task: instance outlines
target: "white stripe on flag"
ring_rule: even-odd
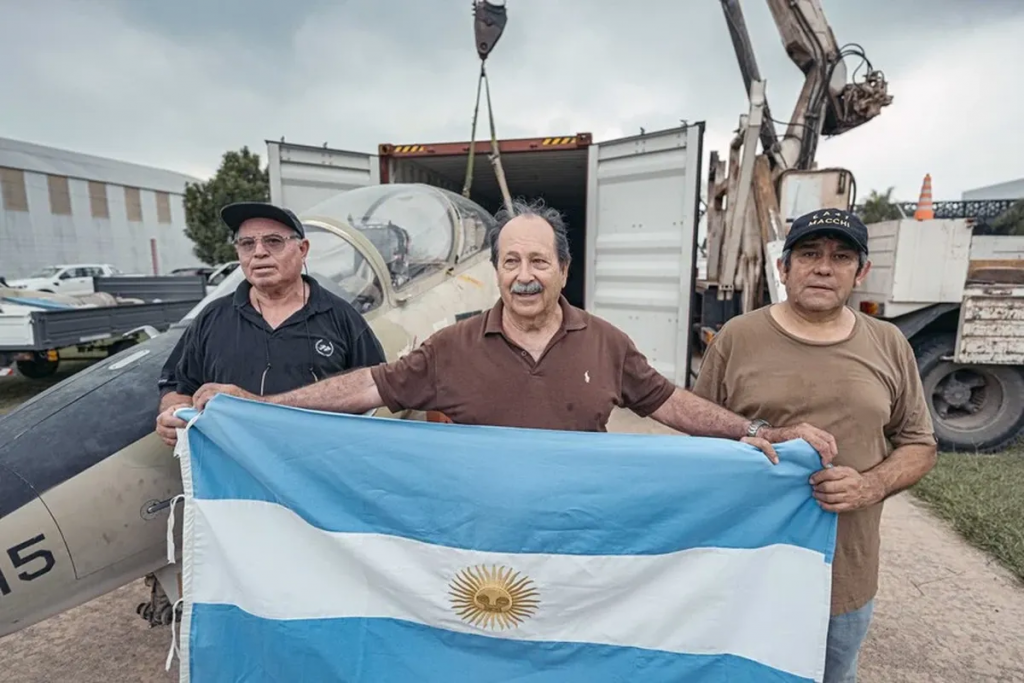
[[[260,501],[195,499],[194,510],[193,602],[232,605],[265,619],[392,618],[450,630],[520,640],[583,642],[663,650],[677,653],[738,655],[799,676],[820,679],[829,610],[831,568],[820,554],[794,546],[777,545],[754,549],[700,548],[662,555],[611,556],[497,553],[451,548],[388,535],[326,532],[311,525],[285,507]],[[450,582],[465,568],[483,564],[507,566],[532,580],[540,603],[535,612],[512,629],[491,630],[466,623],[451,605]]]

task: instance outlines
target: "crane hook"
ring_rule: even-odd
[[[475,37],[478,55],[482,61],[486,59],[500,38],[507,22],[506,8],[503,1],[498,3],[487,0],[475,0],[473,5]]]

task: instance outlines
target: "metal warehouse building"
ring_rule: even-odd
[[[1010,181],[964,191],[962,194],[962,200],[1014,200],[1024,198],[1024,178],[1016,180]]]
[[[164,274],[175,268],[198,265],[191,240],[185,235],[184,192],[186,182],[197,182],[201,179],[169,171],[2,138],[0,142],[0,274],[8,279],[25,276],[42,267],[79,262],[108,263],[128,274]]]

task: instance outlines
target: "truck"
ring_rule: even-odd
[[[703,351],[728,319],[785,298],[775,264],[792,220],[810,209],[856,207],[856,180],[847,168],[818,168],[814,158],[821,135],[839,135],[868,123],[892,103],[882,71],[875,69],[859,46],[838,47],[818,0],[766,0],[787,53],[805,75],[805,82],[783,136],[777,134],[739,0],[720,0],[749,101],[725,157],[712,150],[707,170],[702,167],[705,121],[694,121],[670,128],[600,142],[587,132],[487,141],[381,143],[374,154],[267,139],[271,201],[302,213],[336,193],[371,184],[422,183],[463,193],[491,213],[503,207],[505,194],[544,199],[567,218],[572,263],[564,293],[569,302],[602,317],[626,332],[658,371],[680,386],[692,386]],[[944,450],[987,452],[1003,448],[1024,431],[1022,373],[1024,301],[1020,287],[977,280],[981,271],[963,265],[983,261],[986,250],[1004,254],[1001,276],[1020,265],[1016,244],[1001,236],[971,236],[967,256],[934,242],[926,257],[913,256],[916,242],[950,231],[962,240],[972,231],[969,221],[906,220],[869,226],[873,260],[885,261],[887,243],[901,244],[901,262],[884,281],[884,264],[852,303],[862,311],[891,321],[905,333],[915,351],[940,445]],[[949,289],[934,288],[908,297],[904,284],[949,268],[963,276]],[[864,61],[861,81],[847,83],[844,59],[853,56]],[[469,164],[469,153],[490,156],[494,166]],[[1004,351],[994,354],[975,351],[991,342]],[[698,224],[705,219],[707,239],[698,245]]]
[[[56,373],[63,358],[109,357],[152,335],[153,331],[164,331],[179,320],[207,295],[206,278],[202,276],[110,276],[92,278],[92,294],[80,297],[48,294],[31,290],[0,288],[0,377],[13,375],[15,371],[28,379],[43,379]]]
[[[884,78],[858,46],[838,46],[817,0],[767,0],[788,55],[807,77],[782,140],[776,137],[766,95],[766,84],[760,76],[738,0],[721,0],[750,104],[730,148],[728,164],[713,151],[707,180],[708,226],[706,269],[696,287],[700,304],[694,323],[702,351],[729,318],[786,298],[775,264],[793,219],[819,207],[856,211],[856,181],[846,168],[817,168],[814,159],[820,135],[838,135],[867,123],[893,102]],[[1024,242],[1018,237],[982,233],[968,216],[935,218],[927,176],[922,191],[921,211],[914,218],[868,224],[872,268],[861,288],[855,289],[849,305],[866,314],[889,321],[899,328],[913,348],[941,450],[981,453],[1001,450],[1019,439],[1024,429]],[[865,75],[860,83],[846,83],[841,63],[848,56],[860,57]]]
[[[124,274],[111,264],[95,263],[75,263],[48,266],[40,269],[23,278],[12,279],[7,281],[7,286],[16,289],[25,289],[51,293],[78,294],[91,292],[92,282],[93,277],[118,276]]]
[[[1024,430],[1024,236],[974,234],[974,227],[968,219],[913,220],[901,219],[869,225],[869,243],[872,265],[864,284],[851,295],[851,306],[897,325],[913,346],[939,443],[947,450],[997,451],[1014,442]]]

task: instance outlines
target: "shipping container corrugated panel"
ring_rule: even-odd
[[[696,224],[699,198],[703,123],[594,145],[590,151],[587,226],[587,309],[627,333],[654,368],[678,385],[687,385],[691,342],[691,307],[695,277]]]

